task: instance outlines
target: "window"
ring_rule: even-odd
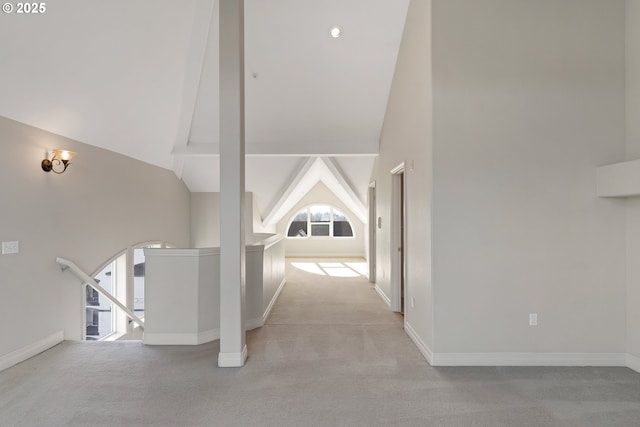
[[[114,333],[116,329],[115,325],[114,308],[113,304],[105,297],[88,284],[86,287],[86,298],[85,313],[86,317],[85,332],[87,340],[100,340]],[[114,283],[118,266],[124,262],[126,255],[122,254],[109,263],[94,276],[94,280],[104,289],[112,295],[118,297]]]
[[[287,236],[293,238],[320,237],[353,237],[353,229],[347,217],[339,210],[327,205],[314,205],[304,209],[296,214],[291,223],[287,232]]]
[[[333,218],[333,229],[334,237],[353,237],[353,231],[351,225],[346,217],[340,212],[334,209]]]
[[[289,228],[288,233],[288,237],[307,237],[308,229],[308,213],[305,209],[305,211],[298,213],[292,222]]]
[[[129,248],[103,266],[94,276],[94,280],[111,295],[135,313],[137,317],[144,319],[144,293],[145,265],[144,248],[152,248],[171,247],[171,245],[160,243],[148,243]],[[92,340],[115,339],[132,331],[137,325],[129,321],[128,316],[90,285],[87,285],[85,291],[85,340]],[[133,269],[127,268],[132,265]]]
[[[133,310],[135,315],[144,320],[144,295],[145,273],[145,263],[144,248],[161,248],[162,244],[152,244],[150,245],[144,245],[133,249],[134,266],[133,306]]]

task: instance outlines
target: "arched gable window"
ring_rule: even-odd
[[[337,209],[328,205],[312,205],[298,212],[293,219],[287,231],[287,236],[295,238],[318,237],[354,237],[353,228],[345,215]]]

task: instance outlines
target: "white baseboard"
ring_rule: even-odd
[[[305,252],[293,252],[287,251],[285,256],[288,258],[333,258],[331,259],[340,258],[365,258],[365,255],[362,253],[327,253]]]
[[[407,334],[417,347],[430,365],[435,366],[448,366],[452,367],[459,366],[587,366],[610,367],[626,367],[640,373],[640,357],[623,353],[506,353],[433,353],[420,337],[409,323],[405,321],[404,327]]]
[[[217,328],[216,329],[212,329],[207,331],[199,332],[198,335],[198,345],[206,343],[217,340],[220,338],[220,330],[221,329]]]
[[[640,358],[630,354],[620,353],[521,353],[513,352],[491,353],[433,353],[409,323],[405,321],[404,328],[407,334],[431,366],[565,366],[587,366],[610,367],[627,367],[640,373]]]
[[[378,294],[386,304],[386,305],[390,307],[391,306],[391,302],[382,289],[376,284],[374,288]]]
[[[627,367],[639,373],[640,373],[640,357],[631,354],[627,354],[626,357],[626,363]]]
[[[270,314],[274,305],[283,289],[286,283],[286,278],[283,278],[282,282],[281,283],[275,293],[273,297],[265,311],[263,315],[262,321],[262,325],[260,326],[264,325]]]
[[[433,365],[433,353],[420,337],[417,333],[409,323],[405,321],[404,328],[406,332],[410,338],[418,348],[425,358],[430,365]]]
[[[43,339],[0,357],[0,372],[28,359],[55,346],[64,340],[64,331],[59,331]]]
[[[198,341],[198,333],[152,333],[144,332],[143,344],[148,345],[197,345]]]
[[[218,367],[242,367],[246,361],[248,355],[247,346],[245,345],[241,353],[226,353],[220,352],[218,358]]]
[[[502,353],[432,353],[432,366],[580,366],[627,367],[627,355],[623,353],[527,353],[506,352]]]
[[[144,333],[143,344],[148,345],[198,345],[213,341],[220,338],[220,332],[219,328],[214,329],[197,333]]]
[[[264,322],[262,318],[256,318],[252,319],[247,319],[245,322],[245,330],[248,331],[264,326]]]

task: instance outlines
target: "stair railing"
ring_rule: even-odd
[[[78,267],[76,264],[69,260],[57,256],[56,261],[61,267],[62,271],[69,270],[84,282],[82,284],[87,284],[96,290],[119,308],[125,312],[130,319],[139,325],[144,329],[144,322],[138,317],[128,308],[103,288],[92,278]]]

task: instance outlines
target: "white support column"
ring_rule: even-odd
[[[220,352],[218,358],[218,367],[242,367],[247,357],[244,323],[245,255],[244,206],[245,180],[244,87],[244,0],[220,0],[220,21],[219,25],[220,37],[220,191],[221,206],[220,219],[221,224],[220,243]]]

